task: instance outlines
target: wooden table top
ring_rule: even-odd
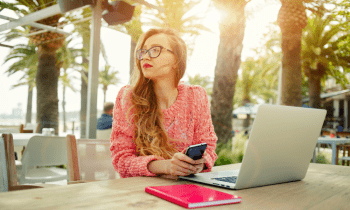
[[[149,194],[144,191],[145,187],[150,186],[170,185],[179,184],[194,184],[190,181],[178,181],[165,179],[158,177],[135,177],[131,178],[76,184],[71,185],[0,193],[0,209],[4,210],[7,209],[121,209],[125,210],[134,209],[165,209],[169,210],[176,209],[185,209],[182,207]],[[287,183],[254,188],[239,190],[232,190],[196,183],[198,185],[237,195],[242,197],[242,203],[236,204],[208,207],[202,209],[275,209],[349,209],[350,203],[350,167],[346,166],[315,164],[311,163],[305,178],[301,181]],[[229,168],[238,169],[241,164],[233,164],[224,166],[214,167],[213,171],[223,170]]]

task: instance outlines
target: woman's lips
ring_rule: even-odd
[[[151,65],[146,63],[146,64],[143,65],[144,68],[149,68],[153,66]]]

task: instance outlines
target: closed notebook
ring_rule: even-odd
[[[183,184],[181,185],[157,186],[150,186],[145,188],[145,192],[152,194],[166,200],[187,208],[193,208],[213,206],[227,204],[241,203],[241,197],[240,197],[219,191],[215,190],[205,187],[199,186],[192,184]]]

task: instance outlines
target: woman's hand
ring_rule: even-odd
[[[205,152],[202,158],[198,160],[194,160],[184,154],[185,150],[181,151],[183,152],[175,153],[170,162],[168,169],[168,173],[166,175],[162,175],[162,177],[172,179],[178,179],[178,176],[187,176],[191,174],[195,174],[201,172],[204,168],[205,163],[206,161],[205,156],[208,154]]]
[[[169,160],[168,171],[168,173],[166,174],[173,176],[185,176],[196,173],[197,169],[198,170],[194,165],[195,165],[195,161],[183,153],[186,151],[184,150],[181,152],[175,153],[172,158],[172,159]]]
[[[200,159],[195,161],[201,162],[198,164],[193,165],[197,168],[195,175],[197,173],[199,173],[204,170],[206,159],[207,154],[208,153],[204,152],[203,157]]]

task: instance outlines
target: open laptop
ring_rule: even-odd
[[[199,173],[195,175],[186,177],[182,176],[180,178],[187,180],[233,189],[242,189],[280,183],[300,180],[304,178],[311,160],[326,114],[326,110],[318,109],[264,104],[259,106],[255,120],[249,137],[249,141],[239,170],[232,170],[215,172]]]

